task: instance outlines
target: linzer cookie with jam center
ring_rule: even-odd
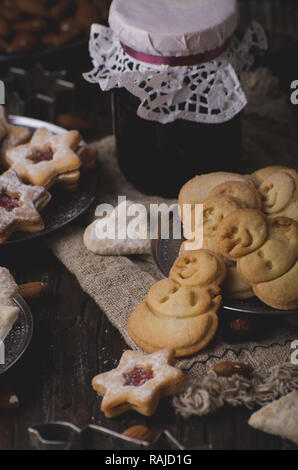
[[[10,167],[15,170],[20,178],[24,181],[38,186],[42,186],[48,189],[58,181],[62,183],[64,179],[68,180],[71,173],[73,184],[74,178],[78,180],[80,176],[79,170],[82,164],[80,158],[75,152],[81,139],[80,132],[73,130],[60,135],[54,135],[45,128],[39,128],[34,133],[30,142],[8,150],[6,154],[6,160]]]
[[[128,410],[134,410],[146,416],[153,415],[157,408],[160,398],[173,395],[181,391],[184,385],[184,376],[182,371],[172,365],[174,354],[173,350],[168,349],[166,350],[161,350],[150,355],[145,355],[141,353],[128,350],[124,352],[117,368],[105,373],[103,373],[93,378],[92,385],[95,391],[103,397],[101,408],[107,418],[114,417]]]
[[[96,169],[97,165],[97,151],[95,147],[89,145],[87,146],[79,146],[76,150],[76,152],[81,161],[81,165],[80,170],[75,170],[75,171],[60,175],[58,179],[58,184],[59,182],[61,188],[69,192],[74,192],[78,190],[80,174]]]
[[[0,176],[0,243],[5,242],[14,232],[19,231],[32,232],[41,231],[44,227],[42,219],[39,213],[47,204],[51,198],[50,194],[42,187],[34,186],[23,184],[14,170],[10,169]]]

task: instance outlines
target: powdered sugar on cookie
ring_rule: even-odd
[[[133,409],[144,415],[151,415],[155,413],[160,397],[171,395],[182,389],[184,382],[184,377],[182,371],[170,365],[173,355],[173,350],[163,350],[147,356],[138,352],[130,351],[125,351],[117,368],[94,377],[92,385],[97,392],[104,397],[102,403],[101,408],[107,417],[111,417],[116,416],[129,409]]]

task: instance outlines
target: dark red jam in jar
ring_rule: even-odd
[[[238,75],[243,64],[248,62],[247,57],[239,58],[239,54],[246,54],[250,47],[240,48],[234,33],[239,23],[239,12],[237,0],[119,0],[113,0],[109,16],[110,29],[94,24],[91,31],[90,50],[95,68],[85,77],[91,82],[99,84],[103,90],[113,89],[113,113],[119,165],[126,178],[137,188],[144,193],[176,198],[182,185],[197,174],[215,171],[238,171],[241,166],[241,111],[247,102]]]
[[[238,171],[241,161],[242,146],[241,131],[241,112],[227,122],[216,124],[207,124],[179,119],[173,122],[165,124],[140,118],[136,113],[141,101],[123,88],[113,90],[113,106],[114,130],[116,138],[118,162],[123,173],[126,177],[136,188],[145,193],[167,197],[177,197],[179,190],[183,184],[197,174],[215,171]]]

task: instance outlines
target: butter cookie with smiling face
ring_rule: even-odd
[[[204,248],[216,251],[215,242],[215,235],[218,224],[225,216],[243,206],[240,201],[231,196],[221,195],[214,195],[216,196],[206,198],[201,204],[202,214],[197,211],[198,205],[192,205],[189,211],[184,210],[183,219],[183,235],[188,240],[194,240],[196,232],[201,229],[200,223],[203,227],[203,244],[202,248]]]
[[[203,248],[211,250],[215,252],[217,251],[216,246],[216,242],[215,237],[217,228],[219,224],[227,215],[236,210],[242,207],[240,201],[231,196],[221,195],[217,195],[207,198],[203,203]]]
[[[253,184],[250,180],[250,176],[241,175],[236,173],[222,172],[213,172],[213,173],[198,175],[193,178],[183,185],[179,193],[178,201],[181,218],[183,221],[183,209],[182,211],[184,205],[190,205],[199,204],[209,197],[211,191],[217,186],[223,183],[231,181],[238,181],[245,182],[249,181],[248,185],[249,184]]]
[[[199,286],[200,287],[209,287],[212,285],[220,285],[226,277],[226,266],[221,256],[220,256],[210,250],[202,249],[200,250],[195,250],[188,252],[184,252],[176,259],[170,272],[170,278],[182,285],[189,287]]]
[[[292,268],[297,261],[298,257],[298,225],[294,220],[283,217],[272,219],[268,222],[268,237],[264,244],[258,249],[252,253],[237,260],[237,269],[243,279],[251,285],[269,281],[279,278]]]
[[[147,353],[151,353],[159,350],[165,347],[170,347],[174,349],[175,353],[175,357],[183,357],[191,355],[202,350],[208,345],[215,335],[218,325],[218,321],[217,312],[221,304],[221,296],[217,296],[213,301],[211,308],[203,314],[195,316],[181,318],[160,316],[155,313],[149,308],[148,304],[145,300],[134,310],[129,319],[127,326],[128,332],[132,340]]]
[[[127,325],[128,333],[135,343],[147,352],[151,352],[170,347],[174,349],[176,357],[188,356],[201,350],[207,346],[212,339],[217,329],[218,323],[217,313],[221,304],[220,285],[226,276],[226,266],[220,255],[216,255],[210,251],[203,249],[180,255],[174,264],[168,279],[157,282],[150,290],[144,301],[132,312]]]
[[[167,278],[156,283],[150,290],[147,296],[147,303],[150,309],[157,314],[167,317],[174,317],[178,318],[193,317],[202,314],[208,310],[212,303],[212,298],[211,294],[207,289],[203,289],[197,286],[192,287],[188,287],[179,284],[171,279]]]
[[[260,283],[253,285],[253,289],[257,297],[265,303],[273,308],[281,310],[293,310],[298,309],[298,291],[297,287],[298,277],[298,260],[292,268],[283,275],[276,279],[262,283]]]
[[[247,212],[247,210],[239,210],[224,219],[218,228],[218,247],[226,255],[228,254],[237,260],[237,270],[243,280],[249,284],[258,298],[268,305],[274,308],[286,310],[298,308],[298,292],[297,288],[298,274],[298,224],[292,219],[284,217],[277,217],[266,222],[260,215],[258,211]]]
[[[279,165],[275,165],[267,167],[258,170],[249,175],[250,180],[252,180],[257,188],[259,188],[264,181],[269,177],[278,172],[282,170],[289,170],[289,168],[285,166]]]
[[[229,181],[231,182],[226,182],[219,185],[214,188],[209,195],[209,197],[220,196],[227,196],[232,197],[237,200],[242,208],[248,208],[262,210],[262,198],[260,194],[255,187],[250,181],[245,182],[235,181]]]
[[[233,212],[223,219],[219,225],[216,232],[216,245],[219,252],[224,256],[231,259],[236,260],[253,252],[262,246],[268,235],[268,224],[266,216],[262,212],[251,209],[240,209]]]
[[[298,292],[297,288],[298,278],[298,223],[292,219],[284,217],[278,217],[270,221],[269,235],[268,239],[262,247],[257,252],[240,259],[237,263],[238,270],[243,277],[247,280],[249,279],[254,292],[258,298],[271,307],[277,309],[286,310],[298,308]]]

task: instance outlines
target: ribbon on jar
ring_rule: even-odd
[[[177,66],[188,66],[199,65],[213,60],[220,56],[229,46],[230,40],[228,39],[223,45],[215,49],[201,53],[185,56],[165,56],[153,55],[145,53],[135,50],[121,42],[120,43],[124,51],[130,56],[136,60],[142,62],[154,65],[166,65],[174,67]]]

